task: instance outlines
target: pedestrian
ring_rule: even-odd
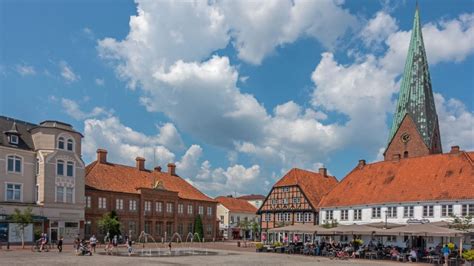
[[[118,247],[118,237],[119,236],[115,235],[112,241],[113,250],[117,251]]]
[[[169,245],[170,254],[172,251],[172,242],[170,241],[168,247]]]
[[[74,241],[74,244],[76,255],[78,255],[80,251],[80,245],[81,243],[80,234],[77,234],[77,235]]]
[[[448,260],[450,252],[450,250],[447,244],[442,248],[442,252],[444,257],[444,265],[448,265]]]
[[[128,256],[131,256],[132,254],[133,249],[132,248],[132,242],[131,238],[126,238],[127,247],[128,251]]]
[[[96,252],[96,246],[97,240],[95,236],[96,235],[92,235],[89,240],[91,247],[94,253]]]
[[[62,252],[63,244],[63,238],[64,237],[60,236],[57,244],[57,249],[58,247],[59,252]]]
[[[109,254],[111,247],[111,240],[112,242],[110,235],[110,234],[108,231],[105,237],[104,236],[105,251],[108,255]]]

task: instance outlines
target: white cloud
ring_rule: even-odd
[[[182,157],[180,161],[176,163],[177,169],[178,170],[176,170],[178,174],[186,177],[194,177],[198,173],[199,167],[199,161],[201,157],[203,152],[202,148],[198,145],[191,145],[189,148]]]
[[[79,80],[80,78],[80,76],[75,73],[66,61],[61,61],[59,64],[61,71],[61,76],[68,82],[74,82]]]
[[[460,145],[461,149],[470,151],[474,150],[474,112],[468,110],[464,103],[456,99],[451,98],[447,100],[439,93],[435,93],[434,96],[440,127],[443,148],[444,152],[449,151],[450,147],[456,145]]]
[[[110,116],[112,115],[114,111],[112,110],[108,110],[102,107],[94,107],[90,112],[86,112],[82,111],[79,105],[76,101],[69,99],[65,98],[61,98],[61,105],[64,109],[64,110],[68,115],[77,120],[81,120],[94,117],[103,116]],[[54,98],[50,98],[54,101],[56,99]]]
[[[377,46],[386,40],[388,36],[389,36],[398,30],[398,26],[396,20],[388,14],[382,11],[376,13],[375,17],[368,21],[368,22],[362,30],[361,33],[361,39],[367,47],[373,46]]]
[[[15,68],[18,73],[22,76],[28,76],[35,75],[36,73],[36,71],[34,67],[30,65],[24,64],[17,64]]]
[[[95,80],[95,84],[99,86],[104,86],[105,84],[105,80],[100,78],[96,78]]]

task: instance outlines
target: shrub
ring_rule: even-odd
[[[263,243],[259,242],[257,243],[256,244],[256,249],[263,249]]]
[[[474,250],[466,250],[468,251],[464,251],[462,255],[465,260],[470,261],[474,261]]]

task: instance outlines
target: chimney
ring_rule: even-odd
[[[170,163],[166,166],[168,166],[168,174],[172,175],[176,175],[175,169],[176,171],[176,165],[174,163]]]
[[[392,160],[397,162],[400,161],[401,155],[399,154],[395,154],[392,156]]]
[[[325,177],[327,177],[327,169],[325,167],[321,167],[320,169],[319,167],[319,174]]]
[[[162,169],[161,166],[156,166],[155,168],[154,166],[154,171],[159,172],[161,172]]]
[[[145,158],[141,157],[136,157],[136,168],[141,171],[145,170]]]
[[[97,149],[96,154],[97,152],[97,162],[99,163],[103,163],[103,164],[107,163],[107,150],[103,149]]]
[[[366,160],[362,159],[358,161],[358,167],[361,168],[365,166],[366,164]]]
[[[451,146],[450,154],[455,154],[460,152],[460,147],[457,145],[453,146]]]

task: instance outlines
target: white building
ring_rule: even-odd
[[[256,194],[249,194],[251,195],[246,195],[238,197],[236,198],[241,199],[242,199],[247,201],[258,209],[262,206],[264,199],[265,201],[265,196]]]
[[[218,201],[217,210],[217,219],[219,220],[219,224],[220,234],[226,239],[248,239],[252,238],[253,233],[251,224],[254,222],[258,224],[257,213],[257,208],[245,200],[234,198],[230,196],[226,197],[221,196],[214,199]],[[242,227],[242,223],[243,225],[245,220],[249,226],[246,231]]]

